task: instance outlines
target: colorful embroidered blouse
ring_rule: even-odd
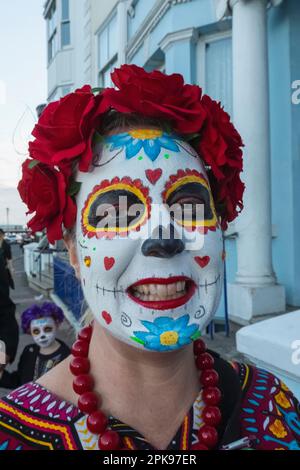
[[[86,415],[82,414],[76,406],[63,400],[36,383],[29,383],[14,391],[0,401],[0,450],[62,450],[98,450],[98,436],[89,432],[86,425]],[[230,412],[230,418],[226,423],[224,435],[229,429],[236,416],[238,423],[238,430],[237,438],[253,435],[257,438],[255,449],[261,449],[300,450],[300,409],[299,404],[282,382],[266,371],[242,364],[233,363],[233,367],[240,377],[241,391],[240,403],[235,403]],[[192,450],[197,442],[197,431],[203,424],[201,417],[203,404],[200,390],[199,395],[188,413],[178,431],[169,444],[168,449]],[[153,450],[152,445],[138,432],[110,415],[109,420],[110,427],[120,433],[125,448],[133,449]],[[219,449],[222,440],[220,435]]]

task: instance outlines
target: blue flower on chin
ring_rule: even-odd
[[[145,153],[152,161],[156,160],[162,149],[171,150],[169,151],[179,152],[179,147],[175,140],[174,136],[167,134],[160,130],[156,129],[136,129],[125,133],[113,135],[106,138],[105,142],[110,145],[110,151],[125,147],[126,159],[129,159],[135,156],[143,149]]]
[[[155,319],[154,322],[145,321],[141,321],[144,327],[148,329],[148,331],[135,331],[132,339],[137,342],[144,345],[145,348],[157,351],[171,351],[188,344],[193,340],[200,337],[199,326],[195,324],[188,325],[189,319],[189,315],[185,315],[175,320],[175,319],[168,317],[160,317]]]

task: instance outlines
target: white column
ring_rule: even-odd
[[[280,312],[285,309],[285,294],[283,286],[278,285],[272,265],[271,183],[270,160],[269,99],[267,38],[267,0],[231,0],[232,16],[233,78],[233,98],[234,122],[242,137],[245,145],[244,154],[244,171],[242,175],[246,188],[244,199],[244,210],[236,222],[238,267],[235,283],[229,286],[229,312],[232,318],[242,324],[251,321],[253,316]]]

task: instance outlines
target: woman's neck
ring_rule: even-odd
[[[89,351],[90,371],[95,383],[94,390],[101,397],[100,406],[105,415],[111,415],[137,430],[155,447],[159,449],[165,449],[177,431],[198,395],[200,390],[199,376],[195,364],[192,344],[176,351],[165,353],[159,353],[141,350],[126,344],[113,337],[95,321]],[[75,404],[78,398],[72,387],[73,377],[69,370],[70,359],[68,358],[38,380],[40,384],[54,393],[58,391],[61,398]]]
[[[155,387],[160,386],[167,386],[181,384],[183,379],[190,376],[193,370],[196,374],[197,370],[194,362],[193,345],[171,352],[156,352],[138,349],[123,342],[113,336],[95,322],[89,350],[89,357],[91,364],[91,370],[96,380],[102,383],[105,377],[115,377],[126,387],[133,383],[139,383],[148,384]]]
[[[102,408],[125,423],[140,431],[154,446],[164,448],[172,438],[181,424],[185,416],[199,393],[200,387],[197,369],[195,364],[192,344],[186,347],[173,352],[163,353],[140,350],[120,341],[109,334],[106,330],[95,324],[90,346],[89,357],[91,364],[91,372],[95,381],[95,388],[100,394],[102,398]]]

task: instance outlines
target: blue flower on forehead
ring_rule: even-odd
[[[175,319],[168,317],[160,317],[155,319],[154,322],[145,321],[141,321],[142,325],[149,331],[135,331],[132,339],[137,342],[144,345],[145,348],[157,351],[171,351],[188,344],[200,336],[199,327],[197,324],[188,325],[189,319],[190,319],[189,315],[185,315],[177,319]]]
[[[179,152],[179,147],[175,140],[174,136],[165,133],[161,130],[155,129],[137,129],[124,133],[110,136],[105,139],[105,143],[110,144],[110,150],[114,150],[125,147],[126,154],[126,158],[129,159],[135,156],[143,149],[145,153],[152,161],[156,160],[162,149],[171,150],[169,151]]]

